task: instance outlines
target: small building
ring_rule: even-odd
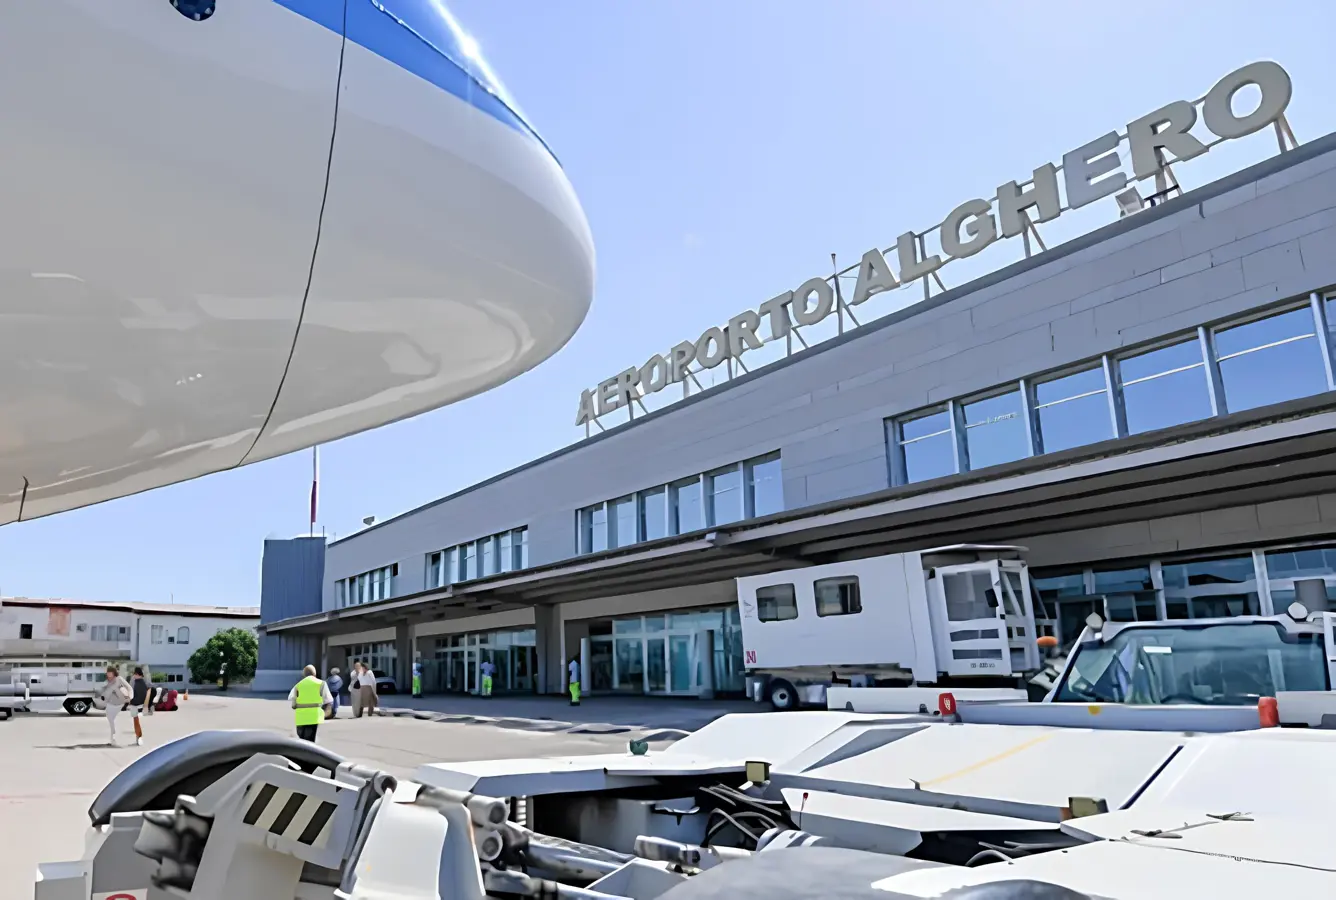
[[[177,604],[117,603],[47,598],[0,597],[0,660],[29,660],[42,659],[108,663],[142,663],[169,682],[188,681],[187,661],[192,653],[217,632],[231,628],[257,629],[261,611],[255,607],[230,607]]]

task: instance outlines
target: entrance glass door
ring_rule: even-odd
[[[657,637],[646,640],[646,680],[645,689],[647,693],[663,693],[667,690],[665,644],[665,640],[661,637]]]
[[[644,692],[644,641],[639,638],[627,638],[619,637],[614,640],[615,654],[614,660],[615,668],[615,678],[614,689],[619,691]]]
[[[695,689],[693,670],[692,636],[686,635],[674,634],[669,637],[668,649],[669,691],[673,693],[688,693]]]

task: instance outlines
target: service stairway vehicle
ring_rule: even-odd
[[[0,706],[4,705],[5,695],[26,694],[30,700],[19,708],[29,711],[44,708],[63,708],[66,713],[75,716],[86,715],[90,710],[103,708],[104,704],[97,696],[105,682],[105,669],[109,663],[103,659],[39,658],[0,658]],[[121,661],[116,663],[127,677],[135,664]],[[149,667],[141,665],[147,679],[152,677]]]
[[[802,897],[1166,900],[1336,896],[1336,780],[1328,776],[1336,751],[1334,695],[1325,689],[1244,705],[1069,703],[954,703],[949,691],[940,691],[934,709],[885,714],[832,711],[727,715],[661,751],[633,743],[626,752],[552,759],[499,759],[422,765],[408,782],[345,760],[323,747],[266,732],[202,732],[158,749],[135,761],[109,784],[88,809],[92,826],[83,859],[39,866],[34,900],[166,899],[304,900],[389,898],[626,900],[785,900]],[[1328,686],[1333,660],[1324,653],[1278,660],[1294,678]],[[1066,666],[1065,689],[1095,693],[1104,682],[1079,657]],[[909,698],[924,688],[883,692]]]
[[[826,688],[838,683],[860,686],[952,686],[1024,688],[1025,676],[1037,672],[1043,665],[1036,638],[1053,634],[1053,621],[1041,610],[1038,616],[1023,548],[1014,546],[959,545],[794,569],[736,579],[749,695],[756,701],[768,701],[776,710],[826,704]]]

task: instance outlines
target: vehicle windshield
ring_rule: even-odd
[[[1091,641],[1077,645],[1071,667],[1054,696],[1055,702],[1102,702],[1149,705],[1182,703],[1208,705],[1253,705],[1262,696],[1275,696],[1277,691],[1323,691],[1329,689],[1322,636],[1314,633],[1290,634],[1278,623],[1256,622],[1175,627],[1129,628],[1104,641]]]

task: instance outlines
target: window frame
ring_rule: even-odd
[[[861,614],[863,607],[861,600],[861,583],[858,575],[839,575],[814,580],[812,587],[814,603],[817,616],[821,618],[849,616]],[[853,590],[847,599],[841,591],[840,602],[843,608],[839,611],[823,611],[821,593],[822,586],[833,584],[837,587],[852,586]]]
[[[797,597],[796,584],[789,582],[763,586],[755,589],[755,596],[758,621],[764,623],[790,621],[797,620],[800,616]],[[768,618],[762,613],[763,608],[762,599],[770,600],[774,598],[762,598],[762,592],[787,589],[788,609],[792,609],[792,615],[775,616]]]

